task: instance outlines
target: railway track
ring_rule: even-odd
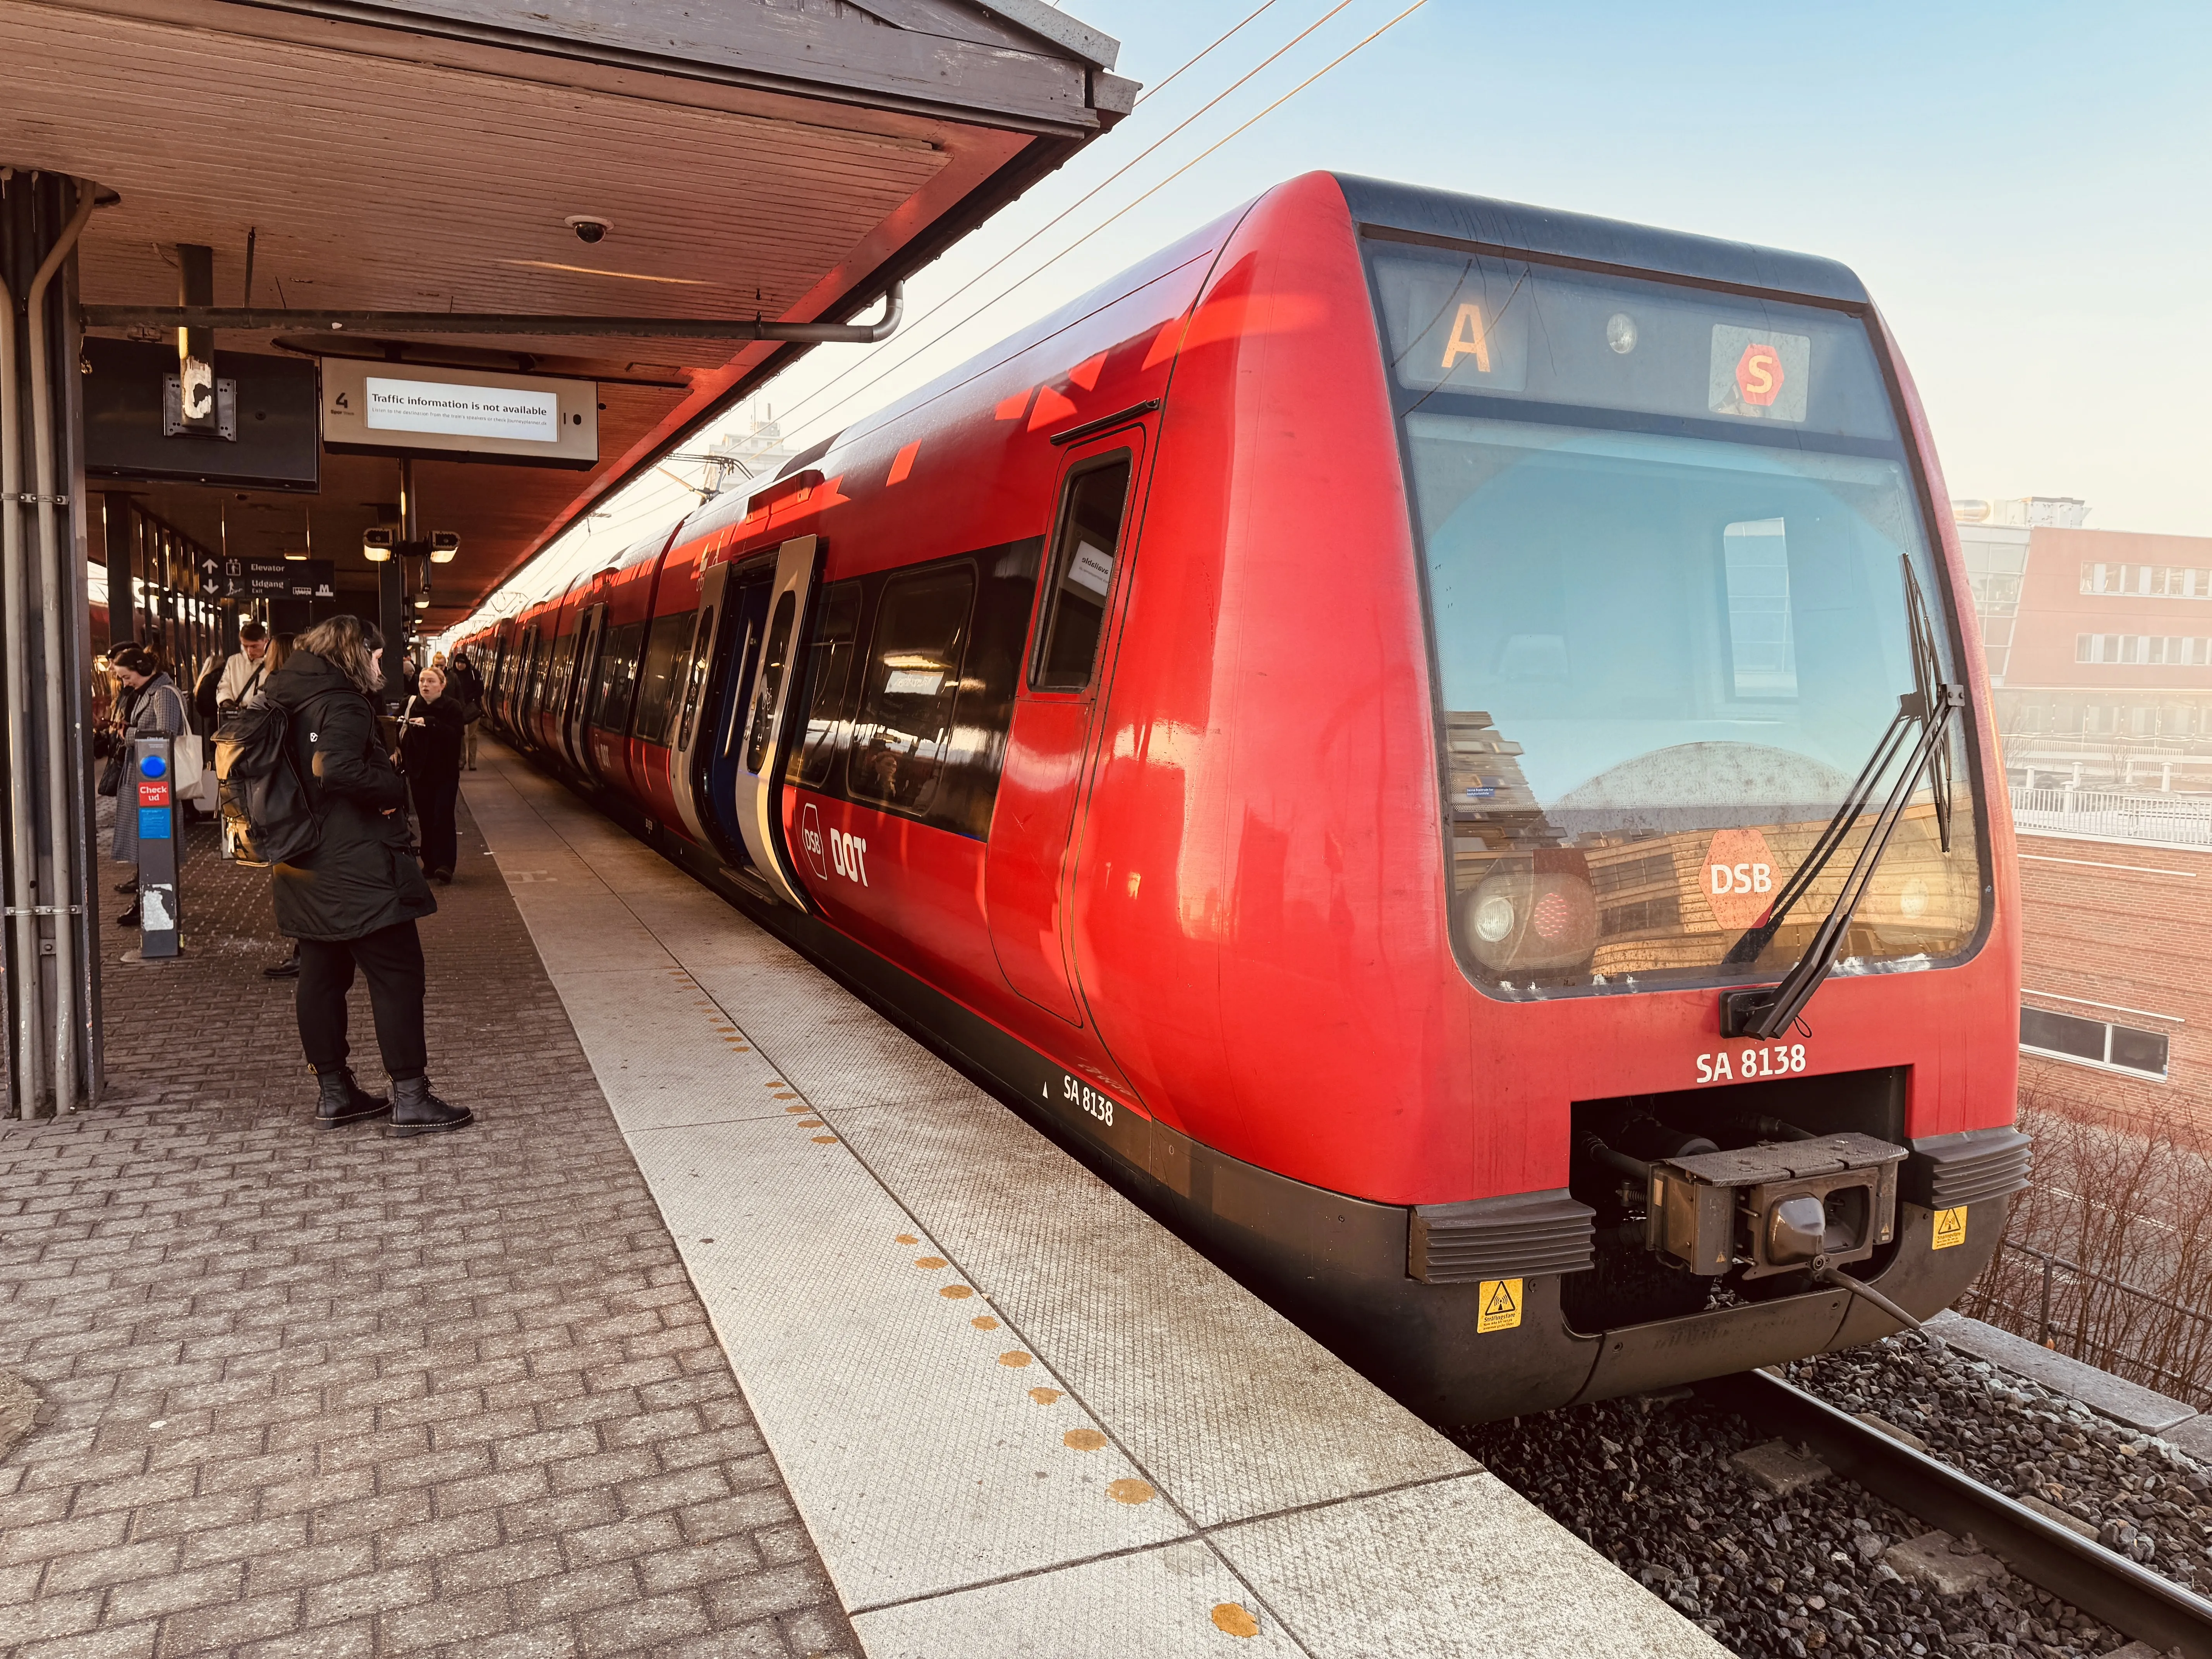
[[[1949,1465],[1910,1447],[1770,1373],[1754,1371],[1698,1384],[1697,1394],[1784,1440],[1804,1443],[1834,1472],[1931,1526],[1973,1537],[2022,1578],[2162,1654],[2177,1650],[2187,1659],[2212,1659],[2212,1601],[2047,1519]]]

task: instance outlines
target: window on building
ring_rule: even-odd
[[[2212,568],[2180,567],[2161,567],[2109,562],[2084,562],[2081,568],[2081,591],[2085,593],[2212,599]]]
[[[2168,1076],[2169,1043],[2168,1036],[2098,1020],[2023,1006],[2021,1014],[2021,1046],[2023,1051],[2068,1060],[2109,1067],[2160,1079]]]

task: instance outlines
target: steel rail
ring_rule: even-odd
[[[2026,1580],[2161,1653],[2178,1649],[2188,1659],[2212,1659],[2212,1601],[2056,1523],[1953,1467],[1881,1432],[1769,1372],[1752,1371],[1698,1383],[1699,1395],[1793,1442],[1802,1442],[1834,1471],[1932,1526],[1972,1535]]]

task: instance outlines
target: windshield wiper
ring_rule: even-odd
[[[1924,773],[1929,784],[1941,849],[1950,854],[1953,796],[1948,732],[1966,702],[1965,685],[1940,680],[1941,663],[1923,597],[1909,558],[1901,559],[1916,690],[1900,697],[1898,713],[1826,830],[1761,921],[1741,937],[1724,958],[1724,965],[1744,966],[1755,961],[1862,818],[1885,775],[1917,726],[1918,734],[1837,897],[1802,956],[1777,987],[1726,989],[1720,998],[1721,1035],[1771,1039],[1790,1027],[1826,977],[1898,824]]]

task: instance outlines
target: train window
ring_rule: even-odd
[[[563,715],[568,706],[569,681],[579,635],[574,632],[558,636],[550,655],[546,684],[546,702],[556,718]]]
[[[1082,690],[1091,679],[1124,520],[1133,460],[1129,453],[1122,450],[1087,465],[1067,483],[1048,576],[1030,685],[1041,690]]]
[[[656,745],[666,745],[677,705],[676,690],[683,670],[679,657],[689,639],[696,617],[691,612],[666,615],[650,623],[639,672],[639,686],[633,734],[641,740]]]
[[[778,600],[769,625],[750,720],[744,763],[746,770],[757,775],[763,770],[775,732],[775,712],[788,659],[795,613],[796,595],[787,591]]]
[[[879,597],[849,773],[849,787],[854,796],[916,813],[927,810],[943,770],[975,592],[975,573],[963,564],[901,576],[887,583]]]
[[[623,729],[636,677],[639,654],[646,623],[638,622],[604,629],[588,720],[592,726],[617,732]]]
[[[837,741],[847,704],[847,693],[861,606],[860,584],[848,580],[823,588],[821,608],[808,653],[805,695],[808,715],[801,748],[793,763],[793,780],[805,787],[818,789],[828,778],[837,751]]]
[[[1790,607],[1790,574],[1784,520],[1771,518],[1730,523],[1723,530],[1723,574],[1735,696],[1740,698],[1795,698],[1797,694],[1796,650]]]
[[[696,617],[690,651],[677,746],[683,749],[690,744],[702,699],[704,683],[708,669],[715,615],[714,608],[709,606]]]
[[[1509,421],[1423,408],[1403,416],[1412,495],[1427,568],[1429,626],[1440,685],[1455,942],[1478,982],[1627,990],[1745,972],[1729,956],[1742,934],[1698,870],[1744,858],[1770,860],[1778,878],[1802,861],[1897,716],[1899,696],[1914,684],[1905,573],[1934,605],[1948,597],[1903,463],[1886,456],[1563,423]],[[1904,809],[1877,884],[1853,921],[1848,953],[1865,969],[1951,956],[1972,944],[1983,909],[1972,812],[1954,815],[1947,851],[1924,787]],[[1671,859],[1682,883],[1674,911],[1650,905],[1608,922],[1595,868],[1630,841]],[[1778,973],[1805,949],[1829,902],[1816,899],[1774,934],[1759,970]],[[1963,738],[1954,733],[1953,763],[1967,777]]]

